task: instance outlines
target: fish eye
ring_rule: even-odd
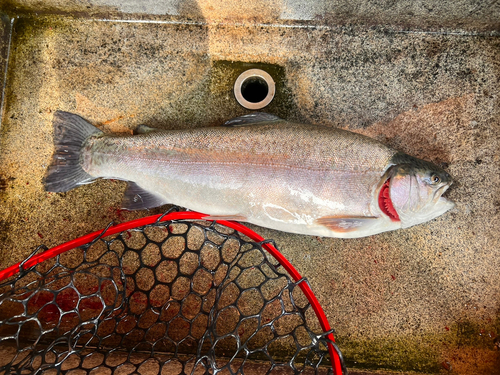
[[[434,174],[431,177],[431,183],[434,184],[438,184],[441,182],[441,178],[438,175]]]

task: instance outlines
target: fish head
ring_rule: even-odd
[[[454,203],[441,195],[450,187],[453,182],[452,177],[445,171],[432,163],[414,158],[405,163],[395,165],[391,167],[386,175],[384,184],[383,184],[379,194],[379,205],[382,211],[394,221],[400,220],[402,229],[431,220],[443,214],[454,207]]]

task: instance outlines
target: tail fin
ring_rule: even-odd
[[[55,192],[62,192],[67,191],[94,179],[82,169],[80,162],[80,155],[82,147],[86,140],[92,135],[102,132],[79,116],[67,112],[57,111],[54,115],[53,123],[54,129],[54,142],[55,150],[51,164],[48,169],[44,182],[46,191]]]

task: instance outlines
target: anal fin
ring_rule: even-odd
[[[354,232],[360,229],[365,228],[373,224],[377,219],[377,217],[353,216],[329,216],[327,217],[322,217],[316,220],[316,224],[317,223],[326,227],[335,232],[342,233]]]
[[[139,210],[152,208],[161,206],[168,203],[165,199],[140,187],[140,186],[133,182],[128,182],[128,186],[125,192],[124,198],[122,202],[122,208],[129,210]]]

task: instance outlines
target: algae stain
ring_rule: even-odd
[[[486,318],[481,322],[474,321],[469,319],[462,319],[453,324],[450,328],[450,332],[452,332],[454,336],[454,343],[458,346],[468,346],[483,349],[495,349],[495,341],[500,335],[500,310],[495,319]]]
[[[344,356],[347,367],[369,370],[384,370],[407,371],[429,373],[438,373],[444,370],[459,374],[471,373],[469,369],[473,368],[476,375],[489,374],[487,375],[500,374],[500,354],[496,346],[500,339],[500,315],[493,319],[487,318],[480,322],[467,319],[462,319],[449,326],[443,326],[443,333],[359,339],[352,339],[348,337],[337,336],[337,342]]]
[[[337,342],[343,353],[347,367],[371,370],[381,370],[379,369],[402,371],[409,371],[429,373],[436,373],[440,371],[439,358],[439,351],[432,341],[424,338],[416,337],[402,337],[359,339],[352,340],[347,338],[337,337]]]
[[[68,24],[64,20],[64,18],[58,17],[43,17],[23,16],[15,19],[13,33],[12,45],[16,50],[18,46],[30,43],[33,38],[43,33],[48,29],[62,26]]]
[[[24,16],[15,17],[12,25],[9,61],[6,77],[8,83],[16,83],[16,78],[22,77],[26,79],[25,74],[33,74],[34,69],[30,68],[47,60],[47,54],[54,47],[46,41],[50,41],[60,35],[72,35],[74,30],[70,23],[72,19],[58,16],[40,16],[36,17],[28,15]],[[4,94],[4,118],[2,124],[2,133],[8,130],[11,121],[17,121],[19,113],[10,113],[10,109],[16,106],[16,102],[24,99],[19,97],[19,90],[14,91],[7,85]],[[31,77],[35,80],[46,80],[47,78],[43,71],[39,71],[38,74]],[[29,77],[26,81],[33,82]],[[39,43],[42,39],[46,43]],[[32,101],[36,100],[35,99],[33,93]]]
[[[212,62],[210,82],[210,92],[216,105],[222,105],[232,114],[228,117],[233,117],[251,112],[238,104],[234,95],[234,83],[240,74],[249,69],[260,69],[270,74],[274,81],[276,86],[276,90],[275,97],[269,105],[259,111],[270,113],[286,119],[293,116],[298,111],[293,100],[292,92],[288,85],[285,68],[279,65],[264,63],[252,63],[236,61],[220,60]]]

